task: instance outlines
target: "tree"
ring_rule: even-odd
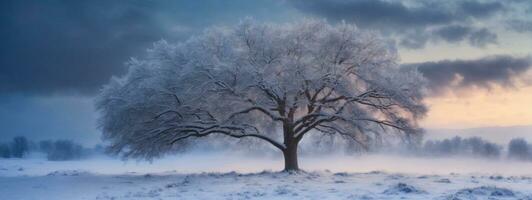
[[[531,153],[532,153],[528,144],[527,141],[522,138],[516,138],[511,140],[508,146],[508,155],[509,157],[518,159],[523,160],[527,160],[532,158]]]
[[[484,143],[482,147],[482,152],[481,150],[480,155],[487,157],[498,158],[499,158],[500,155],[500,151],[501,147],[495,144],[491,143]]]
[[[53,149],[54,143],[50,140],[44,140],[39,142],[39,149],[40,151],[48,154],[53,151]]]
[[[9,146],[10,145],[5,144],[1,144],[0,142],[0,157],[3,158],[10,158],[11,156],[11,152]]]
[[[500,151],[502,147],[494,143],[484,140],[479,137],[462,138],[458,136],[456,136],[451,139],[437,140],[434,141],[430,140],[425,142],[424,146],[422,153],[431,155],[448,156],[454,155],[469,156],[479,156],[489,158],[498,158],[500,155]]]
[[[81,145],[74,142],[70,140],[61,140],[53,141],[49,140],[39,141],[39,150],[44,153],[46,153],[47,159],[53,161],[61,161],[68,160],[79,159],[84,156],[84,149]]]
[[[53,143],[53,149],[47,153],[47,159],[50,160],[57,161],[70,160],[77,159],[81,158],[83,152],[83,147],[80,145],[73,142],[69,140],[58,140]]]
[[[28,140],[23,136],[13,137],[12,150],[12,156],[17,158],[21,158],[27,154],[29,149]]]
[[[144,60],[132,59],[128,62],[129,70],[125,76],[113,79],[103,89],[96,103],[101,114],[100,121],[104,139],[110,141],[109,151],[127,157],[152,159],[166,153],[192,144],[195,138],[216,135],[238,138],[250,138],[267,142],[282,152],[285,159],[285,170],[299,170],[297,152],[299,143],[305,135],[319,132],[338,135],[354,141],[363,146],[390,136],[397,136],[406,141],[421,133],[416,121],[424,115],[426,108],[422,102],[423,77],[413,68],[400,68],[397,63],[397,53],[373,34],[359,30],[353,25],[342,23],[333,26],[321,20],[305,20],[281,25],[256,23],[252,20],[245,20],[235,27],[213,27],[184,42],[172,45],[165,41],[156,42]]]

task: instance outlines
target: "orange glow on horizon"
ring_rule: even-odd
[[[496,87],[489,89],[469,89],[466,91],[452,92],[439,96],[427,98],[426,102],[429,107],[429,111],[425,119],[421,120],[421,125],[425,128],[467,128],[482,127],[505,126],[532,125],[532,85],[515,88],[506,88]]]

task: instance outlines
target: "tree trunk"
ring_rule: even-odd
[[[284,158],[285,162],[285,166],[284,171],[297,171],[299,170],[297,153],[299,140],[294,137],[295,131],[294,133],[294,128],[293,121],[294,117],[295,109],[289,109],[287,116],[287,120],[283,121],[283,128],[284,144],[286,148],[283,151]],[[280,109],[281,116],[285,115],[285,109]],[[280,108],[284,108],[284,100]]]
[[[284,171],[298,171],[299,169],[298,165],[297,148],[297,143],[294,142],[294,143],[287,145],[287,147],[283,152],[284,157],[285,165]]]

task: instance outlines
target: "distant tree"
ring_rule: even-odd
[[[501,147],[495,144],[491,143],[485,143],[483,146],[482,150],[480,154],[481,155],[485,157],[499,158],[501,154]]]
[[[28,152],[29,148],[28,140],[23,136],[19,136],[14,138],[13,139],[11,151],[13,157],[20,158],[24,157]]]
[[[9,158],[11,157],[11,153],[10,148],[8,144],[0,144],[0,157],[3,158]]]
[[[52,141],[48,140],[44,140],[39,142],[39,149],[40,151],[48,154],[49,153],[54,150],[54,145]]]
[[[39,150],[39,145],[35,142],[31,140],[28,140],[28,152],[40,151]]]
[[[447,139],[445,139],[436,145],[437,152],[441,154],[448,155],[452,154],[453,151],[457,151],[453,149],[453,145],[454,146],[451,140]],[[454,141],[456,141],[455,139]]]
[[[461,148],[466,148],[466,150],[472,154],[479,155],[483,154],[484,150],[484,141],[479,137],[473,137],[471,138],[467,138],[463,140],[463,145],[465,146]]]
[[[429,140],[425,142],[424,141],[423,147],[422,149],[423,153],[436,152],[436,145],[437,145],[434,141],[430,140]]]
[[[513,139],[509,142],[508,149],[508,157],[517,159],[524,160],[532,159],[532,151],[527,141],[522,138],[515,138],[517,139]]]
[[[111,143],[109,151],[125,156],[150,159],[186,146],[196,138],[214,135],[222,135],[234,138],[252,138],[267,142],[282,152],[285,159],[285,170],[298,170],[298,144],[305,135],[318,132],[341,135],[364,146],[372,141],[393,135],[403,138],[413,137],[420,132],[416,121],[425,114],[426,108],[422,102],[423,78],[415,68],[400,68],[397,63],[397,53],[371,33],[361,31],[353,25],[342,23],[334,26],[319,20],[305,20],[286,25],[260,24],[249,19],[234,27],[209,29],[185,42],[173,45],[163,41],[156,43],[144,60],[133,59],[129,63],[129,71],[124,77],[112,80],[102,91],[97,101],[97,108],[102,114],[100,120],[104,138]]]
[[[452,155],[473,156],[477,156],[489,158],[498,158],[500,155],[500,151],[502,147],[494,143],[484,140],[479,137],[474,137],[462,139],[462,138],[457,136],[450,139],[432,141],[430,140],[425,142],[423,149],[423,154],[440,155],[448,156]]]
[[[58,140],[53,143],[53,147],[51,151],[48,152],[47,159],[50,160],[57,161],[70,160],[77,159],[81,158],[83,151],[83,147],[80,145],[68,140]]]
[[[456,154],[461,153],[463,149],[462,138],[457,136],[454,136],[450,141],[450,148],[449,150],[451,154]]]

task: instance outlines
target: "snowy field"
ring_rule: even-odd
[[[384,156],[369,156],[349,157],[341,156],[302,158],[300,164],[306,171],[295,174],[278,172],[282,167],[282,160],[267,157],[251,159],[236,155],[207,154],[203,155],[190,154],[177,157],[168,157],[151,163],[131,161],[126,162],[103,157],[77,161],[53,162],[38,158],[22,160],[12,159],[0,160],[0,199],[19,200],[52,199],[67,200],[84,199],[321,199],[476,199],[523,199],[532,200],[532,163],[520,162],[449,158],[441,159],[426,159],[410,157]]]

